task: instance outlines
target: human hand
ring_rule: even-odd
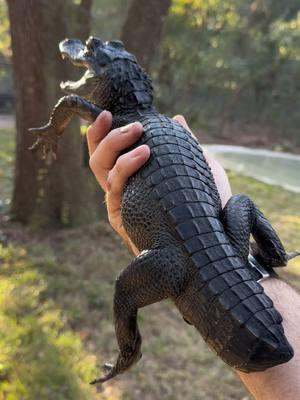
[[[144,165],[150,156],[150,150],[148,146],[144,145],[140,146],[135,149],[120,156],[121,151],[127,148],[136,142],[141,136],[143,132],[143,127],[138,121],[125,127],[111,130],[112,117],[110,112],[105,111],[100,114],[96,120],[88,129],[87,134],[87,138],[90,157],[90,166],[98,182],[106,194],[106,201],[109,221],[114,230],[120,235],[131,248],[137,256],[138,251],[130,241],[126,233],[122,223],[120,211],[121,195],[128,178]],[[222,166],[215,160],[205,152],[205,156],[211,168],[221,199],[223,207],[232,194],[227,176]],[[192,133],[183,116],[178,115],[173,118],[192,134]]]
[[[103,111],[92,125],[87,129],[87,139],[90,158],[89,165],[99,184],[106,194],[106,202],[109,221],[112,227],[123,239],[137,256],[138,251],[129,239],[122,224],[120,209],[122,191],[129,177],[133,175],[148,159],[150,155],[150,150],[148,146],[142,145],[122,155],[119,154],[125,149],[132,145],[141,137],[143,130],[141,123],[137,122],[124,127],[111,130],[112,120],[112,114],[108,111]]]

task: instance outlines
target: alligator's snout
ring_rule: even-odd
[[[59,49],[63,58],[67,58],[70,59],[73,64],[77,66],[86,66],[86,62],[87,60],[85,52],[86,48],[80,40],[76,39],[66,39],[59,43]]]
[[[105,43],[101,39],[90,36],[86,41],[85,45],[78,39],[66,39],[60,42],[59,49],[63,58],[68,58],[74,65],[79,66],[83,66],[88,68],[92,68],[91,67],[98,55],[99,51],[105,47]]]

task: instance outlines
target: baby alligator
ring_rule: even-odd
[[[284,334],[281,316],[256,279],[248,262],[250,233],[256,241],[254,257],[268,268],[283,266],[297,253],[288,256],[273,228],[251,199],[243,195],[233,195],[222,211],[220,199],[212,174],[197,140],[177,122],[157,112],[153,105],[152,87],[150,79],[138,64],[134,56],[126,51],[122,43],[118,41],[103,42],[91,36],[84,46],[80,40],[67,39],[60,43],[60,52],[76,65],[87,67],[86,71],[78,82],[63,82],[60,87],[70,94],[58,100],[47,126],[31,129],[38,137],[37,144],[43,144],[46,150],[55,152],[58,139],[75,113],[92,123],[104,108],[113,114],[113,129],[137,120],[143,124],[144,134],[134,147],[147,143],[151,150],[151,156],[148,162],[130,178],[123,192],[121,206],[121,216],[126,231],[140,253],[120,274],[115,282],[114,311],[115,329],[120,352],[115,365],[105,364],[105,376],[91,383],[104,382],[125,371],[141,358],[141,337],[137,323],[137,309],[168,298],[172,300],[186,321],[197,329],[208,344],[228,365],[245,372],[260,371],[288,361],[293,357],[293,351]]]

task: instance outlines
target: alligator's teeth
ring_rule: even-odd
[[[69,81],[62,81],[60,84],[60,88],[64,90],[65,89],[68,87],[71,87],[75,85],[76,83],[77,82]]]

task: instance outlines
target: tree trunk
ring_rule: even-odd
[[[47,97],[46,93],[47,87],[44,74],[43,66],[45,62],[45,57],[42,38],[40,35],[40,40],[36,40],[37,35],[37,31],[43,32],[42,25],[42,8],[40,4],[35,4],[34,12],[32,12],[33,5],[31,0],[27,2],[26,0],[17,1],[17,0],[7,1],[10,21],[11,38],[13,54],[13,72],[15,88],[16,108],[16,126],[17,130],[16,143],[16,152],[15,175],[14,189],[12,211],[15,218],[23,222],[27,222],[35,209],[35,205],[39,190],[38,173],[42,168],[42,164],[38,157],[27,150],[32,143],[32,139],[28,133],[27,129],[32,126],[36,125],[43,124],[47,117],[48,111]],[[28,7],[24,4],[28,2]]]
[[[64,224],[72,225],[86,221],[89,215],[95,218],[96,208],[100,207],[95,201],[95,187],[92,183],[89,171],[83,167],[82,138],[79,133],[79,124],[74,122],[64,135],[60,142],[58,160],[48,167],[38,154],[27,151],[34,140],[28,132],[27,128],[43,125],[48,119],[53,106],[62,94],[59,90],[59,82],[63,79],[69,79],[72,68],[62,61],[58,49],[58,42],[74,32],[78,35],[81,27],[83,28],[83,35],[88,36],[89,24],[81,24],[79,12],[85,9],[84,19],[88,21],[87,17],[91,4],[91,0],[83,0],[79,6],[75,6],[71,0],[66,1],[54,0],[50,2],[35,0],[7,0],[11,30],[13,57],[13,68],[16,96],[16,109],[17,141],[15,175],[12,211],[14,217],[23,223],[36,224],[43,227],[56,226]]]
[[[142,66],[148,71],[156,49],[159,45],[161,37],[164,21],[168,14],[169,8],[171,4],[171,0],[132,0],[128,13],[128,15],[122,30],[121,39],[124,43],[127,49],[135,55]]]

